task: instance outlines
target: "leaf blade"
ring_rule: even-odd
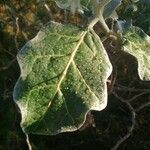
[[[137,59],[138,63],[138,70],[139,76],[141,80],[146,80],[146,81],[150,80],[150,61],[149,63],[150,57],[150,37],[141,29],[137,27],[133,26],[131,26],[128,30],[124,31],[123,36],[123,38],[127,41],[124,44],[124,51],[132,55]]]
[[[16,85],[14,91],[14,98],[21,110],[22,116],[22,120],[21,125],[24,131],[28,133],[52,135],[57,133],[77,130],[82,125],[85,120],[85,116],[90,109],[101,110],[106,107],[107,101],[107,96],[106,79],[111,71],[111,65],[102,45],[97,43],[98,41],[90,31],[86,30],[85,31],[75,26],[63,25],[54,23],[54,24],[46,27],[43,31],[38,34],[38,36],[25,46],[18,55],[18,60],[21,66],[21,76]],[[103,66],[101,71],[100,69],[102,62],[105,62],[105,67]],[[100,81],[94,81],[97,77]],[[98,77],[102,74],[103,78]],[[101,82],[98,85],[97,82]],[[93,63],[91,60],[93,58]]]

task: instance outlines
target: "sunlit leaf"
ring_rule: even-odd
[[[132,55],[137,59],[138,63],[138,69],[139,77],[143,80],[150,80],[150,37],[141,29],[137,27],[133,26],[129,27],[131,28],[126,29],[126,30],[123,34],[123,38],[125,39],[124,46],[124,51]]]
[[[78,27],[71,25],[64,25],[56,23],[52,23],[46,26],[35,38],[26,44],[18,54],[18,60],[21,70],[21,75],[15,87],[13,96],[21,111],[22,117],[21,126],[26,133],[43,134],[53,135],[61,132],[74,131],[81,127],[85,120],[85,116],[89,110],[101,110],[105,108],[107,103],[107,92],[106,81],[111,72],[112,68],[104,48],[99,38],[94,31],[84,30]]]

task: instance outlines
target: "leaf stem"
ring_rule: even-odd
[[[100,2],[97,0],[92,0],[92,2],[94,9],[94,14],[95,18],[98,18],[99,20],[99,22],[103,29],[106,34],[107,34],[111,31],[110,30],[107,25],[103,16],[104,8],[110,1],[111,0],[103,0]]]
[[[29,140],[29,135],[28,134],[24,134],[26,135],[26,140],[29,150],[32,150],[32,147]]]
[[[93,20],[93,17],[88,26],[88,29],[93,29],[94,25],[98,22],[99,22],[99,18],[94,18]]]
[[[99,22],[101,26],[106,34],[109,34],[110,30],[107,25],[103,16],[101,12],[99,15]]]

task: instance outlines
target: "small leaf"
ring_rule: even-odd
[[[70,5],[71,1],[69,0],[55,0],[56,3],[59,8],[64,9],[68,9],[66,8],[70,7]]]
[[[91,0],[80,0],[81,2],[81,3],[83,10],[90,11],[92,10],[92,6],[91,3],[92,5]]]
[[[150,80],[150,37],[141,29],[137,27],[133,26],[130,27],[130,28],[123,33],[123,37],[125,41],[124,44],[124,51],[132,55],[137,59],[138,63],[138,69],[139,77],[143,80]]]
[[[84,30],[78,27],[71,25],[64,25],[56,23],[52,23],[41,30],[35,38],[26,44],[18,54],[17,58],[21,69],[21,75],[15,86],[13,96],[21,111],[22,117],[21,125],[25,133],[29,133],[49,135],[57,134],[61,132],[74,131],[81,127],[85,120],[85,117],[89,110],[101,110],[105,108],[107,103],[107,92],[106,81],[111,72],[112,68],[104,48],[99,38],[93,30]]]
[[[62,8],[63,9],[70,9],[70,11],[74,14],[76,11],[81,12],[83,11],[80,3],[80,0],[55,0],[56,3],[58,7]]]

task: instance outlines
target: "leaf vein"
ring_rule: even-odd
[[[94,95],[92,96],[94,96],[98,99],[99,99],[96,95],[91,89],[90,87],[86,82],[79,69],[75,63],[74,60],[72,63],[74,67],[75,67],[78,72],[84,83],[87,87],[90,93]]]
[[[58,83],[58,85],[56,89],[56,91],[52,99],[49,103],[44,113],[43,114],[43,115],[39,121],[39,122],[35,128],[37,128],[39,125],[41,121],[44,117],[46,113],[50,107],[56,95],[60,89],[61,84],[65,77],[67,73],[68,69],[74,58],[77,51],[78,51],[79,47],[83,41],[85,36],[86,35],[88,31],[83,31],[80,35],[80,39],[78,43],[74,49],[74,50],[71,55],[67,65],[64,70]]]

